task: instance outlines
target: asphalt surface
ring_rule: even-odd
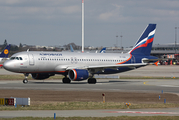
[[[167,80],[159,79],[109,79],[101,79],[95,84],[89,84],[85,81],[79,82],[73,82],[70,84],[63,84],[61,80],[47,80],[41,81],[31,80],[30,79],[28,84],[23,84],[22,81],[0,81],[0,89],[16,89],[43,90],[50,90],[69,91],[111,91],[118,92],[116,91],[138,92],[161,92],[163,89],[163,92],[171,93],[175,93],[179,94],[179,80],[173,79],[165,79]]]
[[[119,74],[116,75],[119,76],[145,76],[170,77],[171,79],[99,79],[97,80],[97,84],[87,84],[87,81],[75,82],[70,83],[72,84],[63,84],[61,80],[45,80],[43,81],[31,80],[30,79],[28,84],[23,84],[22,81],[16,80],[18,81],[0,81],[0,89],[13,89],[24,90],[22,89],[29,90],[46,90],[69,91],[108,91],[115,92],[119,91],[121,92],[125,91],[130,92],[154,92],[159,93],[162,91],[167,93],[171,93],[178,94],[179,96],[179,80],[177,79],[172,79],[174,77],[179,77],[179,66],[158,66],[160,67],[152,66],[148,66],[142,68],[127,72]],[[1,111],[0,113],[0,117],[20,117],[24,116],[43,117],[53,117],[54,112],[55,113],[60,117],[70,117],[74,116],[89,117],[87,116],[94,117],[117,116],[125,115],[132,116],[147,116],[160,115],[165,116],[163,115],[172,116],[179,116],[179,108],[173,108],[169,109],[151,109],[119,110],[81,110],[83,111],[78,110],[74,111],[75,110],[63,111]],[[0,74],[16,74],[14,73],[8,72],[3,69],[0,69]]]
[[[108,110],[44,110],[38,111],[40,110],[36,110],[30,111],[32,110],[25,111],[27,110],[21,111],[1,111],[0,114],[0,118],[4,118],[21,117],[32,117],[30,116],[37,117],[54,117],[54,112],[56,115],[56,117],[92,117],[102,117],[119,116],[179,116],[179,109],[175,108],[172,108],[168,109],[126,109]]]
[[[161,66],[147,65],[149,66],[142,67],[134,70],[121,73],[117,74],[113,74],[116,76],[116,75],[119,76],[151,76],[166,77],[179,77],[179,66],[177,65],[159,65]],[[21,73],[17,73],[9,72],[5,70],[0,68],[0,75],[4,75],[5,74],[7,75],[10,74],[8,75],[13,74],[19,74]]]
[[[54,90],[71,91],[75,90],[82,91],[86,90],[97,91],[101,91],[105,90],[110,91],[126,91],[147,92],[160,92],[163,90],[164,92],[175,93],[179,94],[179,80],[177,79],[172,79],[174,77],[179,77],[179,66],[169,66],[171,65],[165,66],[156,66],[151,65],[144,67],[134,70],[118,74],[110,75],[116,79],[97,79],[97,84],[88,84],[86,80],[78,82],[72,81],[71,84],[64,84],[63,85],[62,80],[29,80],[29,84],[23,84],[22,81],[0,81],[0,89],[37,89],[44,90],[42,89],[49,90]],[[143,76],[148,77],[146,76],[153,77],[170,77],[171,79],[118,79],[114,76]],[[18,74],[20,73],[15,73],[9,72],[3,69],[0,69],[0,74]]]

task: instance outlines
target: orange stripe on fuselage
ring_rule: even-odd
[[[64,73],[68,71],[38,71],[36,72],[16,72],[19,73]]]
[[[65,73],[67,71],[54,71],[57,72]]]
[[[117,65],[122,64],[128,61],[132,58],[132,55],[130,53],[130,58],[129,58],[125,61],[118,63],[116,63]]]

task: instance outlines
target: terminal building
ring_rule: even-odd
[[[152,46],[152,48],[151,55],[154,56],[158,57],[159,58],[163,58],[160,60],[160,64],[165,65],[171,65],[176,64],[174,65],[179,65],[179,44],[177,43],[178,44],[172,43],[168,43],[170,44],[156,44]]]
[[[172,54],[179,54],[179,43],[175,44],[173,43],[169,43],[171,44],[156,44],[152,46],[152,48],[151,55],[159,57],[163,57],[161,56],[165,55],[169,54],[167,55]]]

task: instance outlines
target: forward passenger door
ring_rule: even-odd
[[[29,65],[32,65],[33,67],[34,63],[34,58],[33,54],[28,54],[29,58]]]

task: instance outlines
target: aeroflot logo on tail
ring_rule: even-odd
[[[152,42],[153,42],[155,31],[154,29],[153,31],[149,33],[148,37],[139,42],[135,47],[137,48],[142,47],[147,47],[148,44]]]
[[[38,55],[45,56],[62,56],[62,54],[54,53],[41,53]]]
[[[147,35],[149,36],[139,42],[133,49],[133,50],[128,53],[131,53],[135,50],[142,47],[147,47],[149,43],[152,43],[154,38],[155,32],[156,29],[154,30]]]

